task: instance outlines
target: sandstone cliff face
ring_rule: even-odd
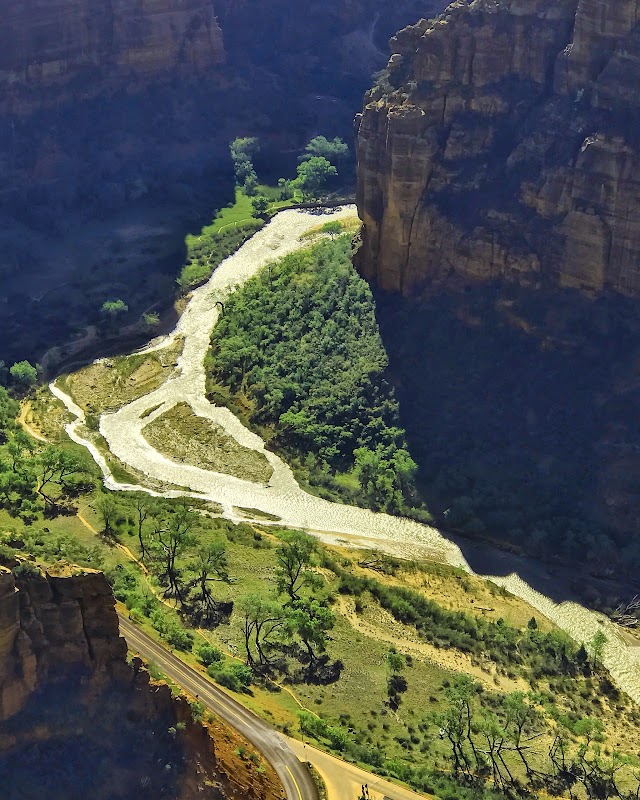
[[[238,750],[252,752],[251,746],[221,721],[210,716],[205,720],[195,720],[187,697],[174,697],[168,684],[153,681],[137,657],[126,663],[127,646],[120,636],[114,597],[103,573],[59,564],[40,573],[33,569],[19,569],[17,579],[11,571],[0,565],[0,783],[4,800],[39,800],[44,794],[52,800],[91,796],[96,800],[167,796],[182,800],[206,797],[212,800],[275,800],[281,796],[281,784],[271,766],[265,763],[259,771],[251,760],[237,757]]]
[[[640,227],[634,211],[640,201],[640,144],[637,137],[640,109],[640,3],[636,0],[457,0],[438,18],[401,30],[391,42],[393,51],[386,77],[367,96],[364,112],[358,119],[358,203],[365,230],[358,263],[363,274],[387,290],[411,293],[428,283],[450,281],[456,274],[463,280],[505,278],[536,285],[543,282],[600,291],[608,288],[630,295],[640,294]]]
[[[224,61],[222,36],[210,0],[143,0],[133,3],[128,0],[51,0],[45,3],[34,0],[19,2],[4,0],[0,4],[3,22],[0,30],[0,110],[20,113],[49,103],[60,104],[62,87],[67,86],[66,98],[93,96],[118,85],[167,75],[182,70],[188,72],[212,67]]]
[[[120,637],[113,593],[104,575],[96,571],[51,568],[40,576],[31,576],[17,585],[12,572],[0,565],[0,722],[8,719],[20,711],[32,693],[40,686],[61,676],[66,677],[73,671],[86,675],[101,672],[112,677],[126,670],[126,642]]]

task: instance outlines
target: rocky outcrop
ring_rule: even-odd
[[[220,720],[192,708],[193,701],[182,695],[175,697],[168,684],[153,680],[138,657],[126,662],[127,647],[120,635],[112,591],[103,573],[61,564],[41,570],[31,562],[9,560],[12,571],[0,565],[0,785],[7,800],[35,800],[45,795],[52,800],[65,800],[72,796],[90,796],[96,800],[133,799],[142,796],[167,796],[187,800],[205,796],[214,800],[275,800],[281,796],[281,785],[271,766],[260,762],[260,757],[240,758],[237,753],[253,753],[249,744]]]
[[[126,643],[120,636],[113,594],[104,574],[92,570],[67,567],[52,567],[40,574],[36,570],[16,582],[13,573],[0,565],[0,723],[18,713],[36,689],[61,677],[67,678],[71,672],[88,675],[100,672],[113,677],[121,675],[126,667]]]
[[[160,77],[164,78],[214,67],[224,61],[224,44],[210,0],[142,0],[133,4],[127,0],[51,0],[43,4],[37,0],[0,3],[3,21],[0,32],[0,112],[22,113],[47,104],[60,104],[64,98],[76,100],[96,95],[121,85],[133,88],[137,82]]]
[[[533,285],[547,284],[576,287],[599,292],[608,289],[634,296],[640,294],[640,223],[635,212],[640,200],[640,146],[637,139],[640,103],[640,2],[633,0],[457,0],[439,18],[401,30],[391,42],[393,53],[384,77],[367,96],[364,111],[358,119],[358,206],[364,223],[363,244],[357,260],[361,272],[384,289],[412,294],[427,284],[503,278]]]

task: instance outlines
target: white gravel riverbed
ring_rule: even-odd
[[[220,310],[219,304],[230,292],[271,261],[302,247],[301,235],[325,222],[353,217],[357,212],[353,205],[322,213],[291,209],[280,214],[216,269],[208,283],[193,292],[174,332],[150,344],[147,351],[165,348],[180,334],[184,339],[184,348],[178,363],[178,374],[147,395],[118,410],[100,417],[100,432],[114,455],[122,462],[156,481],[188,488],[192,494],[221,504],[225,518],[243,519],[233,507],[252,508],[279,517],[285,525],[308,530],[326,541],[348,541],[354,545],[378,548],[401,555],[431,557],[471,571],[458,547],[433,528],[410,520],[322,500],[301,490],[287,464],[266,449],[261,439],[249,430],[227,409],[213,406],[206,400],[204,360]],[[241,444],[264,453],[275,471],[267,484],[256,484],[171,460],[155,450],[141,434],[144,426],[179,402],[188,403],[195,413],[218,424]],[[618,686],[640,703],[640,647],[629,646],[609,620],[574,603],[557,604],[529,586],[516,575],[491,579],[523,599],[579,641],[588,641],[597,630],[604,629],[608,637],[604,660]],[[85,419],[82,410],[53,383],[51,390],[77,419],[66,427],[71,438],[88,448],[103,472],[106,487],[116,490],[140,490],[140,486],[116,482],[99,450],[78,432]],[[171,491],[165,494],[176,497],[181,492]]]

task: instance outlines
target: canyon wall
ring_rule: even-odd
[[[212,68],[224,62],[224,47],[211,0],[142,0],[133,4],[128,0],[51,0],[45,4],[38,0],[2,3],[3,21],[0,31],[0,111],[24,113],[38,107],[96,95],[120,85],[171,77]]]
[[[17,586],[12,571],[0,565],[0,722],[7,720],[20,711],[34,692],[42,685],[68,675],[71,670],[86,675],[100,673],[112,677],[122,676],[126,670],[126,643],[120,636],[113,594],[104,574],[87,569],[53,568],[39,575],[36,571]]]
[[[62,564],[40,570],[31,562],[9,560],[13,571],[0,565],[0,782],[5,800],[36,800],[44,796],[56,800],[90,796],[96,800],[133,800],[143,794],[150,797],[168,796],[183,800],[205,797],[215,800],[278,800],[283,789],[272,767],[260,758],[239,758],[237,752],[253,753],[253,748],[223,722],[210,715],[195,717],[186,695],[174,696],[168,684],[152,680],[138,657],[126,662],[127,646],[120,636],[114,596],[103,573]]]
[[[640,202],[640,2],[633,0],[457,0],[439,17],[401,30],[391,42],[393,52],[386,72],[366,98],[364,112],[357,118],[358,206],[364,223],[363,244],[357,259],[360,272],[386,290],[411,294],[428,285],[503,278],[530,285],[569,286],[599,292],[609,289],[632,296],[640,295],[640,223],[635,212]]]

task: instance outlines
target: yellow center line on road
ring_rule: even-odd
[[[290,776],[295,786],[296,790],[298,794],[299,800],[302,800],[302,795],[298,784],[291,770],[288,765],[285,765],[286,769]]]
[[[196,673],[195,675],[191,675],[174,665],[172,664],[168,667],[172,670],[184,680],[190,683],[196,678],[204,679]],[[224,706],[225,712],[230,714],[240,721],[244,721],[242,716],[225,704]],[[133,643],[137,642],[139,649],[141,644],[144,648],[145,643],[134,634],[129,633],[128,637]],[[223,701],[219,700],[220,704],[222,705]],[[215,711],[215,709],[211,709],[210,710]]]

